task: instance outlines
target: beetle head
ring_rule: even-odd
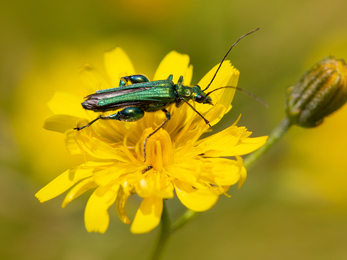
[[[192,97],[193,101],[204,104],[209,104],[213,105],[211,97],[207,95],[207,94],[202,91],[199,85],[195,85],[194,87],[193,85],[193,90]]]

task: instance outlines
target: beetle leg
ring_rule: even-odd
[[[136,74],[138,75],[132,75],[123,77],[120,79],[120,83],[119,86],[126,86],[129,81],[133,84],[149,82],[149,80],[146,76],[141,74]]]
[[[101,117],[101,119],[112,119],[122,121],[131,122],[136,121],[140,119],[144,116],[144,112],[141,108],[135,107],[127,107],[120,111],[119,111],[116,113],[106,117]]]
[[[144,142],[144,163],[146,160],[146,144],[149,138],[153,135],[160,129],[171,119],[171,115],[166,109],[162,109],[162,110],[165,114],[166,116],[166,120],[155,130],[147,136]]]
[[[98,117],[87,124],[81,127],[77,127],[73,129],[79,131],[85,128],[86,127],[88,127],[95,122],[100,119],[101,119],[101,116]]]
[[[154,167],[152,166],[148,166],[142,171],[142,175],[143,174],[152,169]]]
[[[167,79],[167,80],[171,80],[172,82],[173,78],[173,74],[170,74],[168,78]]]
[[[142,109],[135,107],[127,107],[122,110],[117,112],[117,113],[107,116],[100,116],[87,124],[81,127],[78,127],[74,128],[74,129],[79,131],[86,127],[88,127],[95,122],[100,119],[109,119],[121,121],[131,122],[136,121],[140,119],[144,116],[144,112]]]
[[[200,113],[187,101],[183,98],[180,100],[182,100],[194,110],[205,122],[205,123],[209,125],[209,127],[213,127],[209,124],[211,123]]]
[[[179,78],[178,82],[176,83],[179,84],[183,85],[184,83],[184,77],[181,75]]]

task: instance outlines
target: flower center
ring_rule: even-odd
[[[172,160],[173,151],[171,139],[169,133],[165,130],[161,128],[155,134],[151,136],[147,139],[146,148],[146,164],[159,172]],[[153,128],[146,128],[143,132],[140,140],[142,145],[149,134],[153,133]]]

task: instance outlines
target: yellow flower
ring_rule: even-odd
[[[87,190],[96,188],[87,203],[85,211],[85,223],[87,231],[105,233],[109,224],[108,208],[115,203],[119,217],[126,225],[131,223],[125,212],[125,205],[129,196],[134,193],[143,199],[131,226],[131,233],[147,233],[159,224],[163,207],[163,199],[173,198],[174,192],[185,206],[194,211],[205,211],[213,206],[221,194],[225,194],[231,185],[238,183],[240,188],[246,178],[246,173],[241,156],[257,149],[266,142],[267,137],[249,138],[250,134],[245,128],[234,125],[209,137],[199,138],[210,129],[197,113],[185,104],[178,108],[173,105],[168,109],[171,115],[171,120],[155,134],[149,138],[146,147],[147,159],[144,163],[143,146],[145,138],[165,120],[164,112],[147,113],[143,119],[135,122],[123,122],[112,120],[101,120],[80,131],[72,130],[77,126],[82,126],[97,117],[96,113],[83,110],[80,104],[82,98],[66,93],[56,93],[48,106],[56,114],[46,119],[44,127],[49,130],[65,133],[67,149],[73,154],[84,154],[86,159],[85,163],[72,169],[67,170],[39,191],[35,196],[42,202],[49,200],[70,189],[63,202],[63,207]],[[105,54],[105,66],[110,79],[110,84],[91,65],[85,65],[81,70],[81,75],[91,94],[99,89],[118,86],[120,77],[136,73],[128,57],[119,47]],[[192,67],[189,63],[189,57],[172,51],[164,58],[156,72],[153,80],[165,79],[171,74],[175,75],[173,81],[177,82],[180,75],[184,76],[185,85],[189,85],[192,77]],[[199,112],[214,125],[231,109],[231,103],[235,89],[225,88],[211,94],[214,106],[192,103]],[[239,71],[232,67],[229,61],[225,61],[208,91],[225,86],[237,86]],[[202,88],[206,87],[216,70],[217,65],[198,83]],[[236,159],[227,159],[222,157],[233,157]]]

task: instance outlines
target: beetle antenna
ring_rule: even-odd
[[[242,39],[248,35],[253,33],[259,30],[261,28],[258,28],[254,30],[245,34],[238,39],[230,48],[223,58],[219,65],[219,66],[216,71],[212,79],[205,89],[203,91],[207,90],[210,86],[214,80],[216,76],[224,61],[230,52],[237,43]]]
[[[206,96],[208,96],[215,91],[218,90],[226,88],[232,88],[240,91],[246,94],[257,101],[264,105],[265,107],[269,107],[267,103],[258,97],[246,90],[238,87],[232,86],[226,86],[224,87],[220,87],[216,89],[214,89],[214,90],[207,93]]]

